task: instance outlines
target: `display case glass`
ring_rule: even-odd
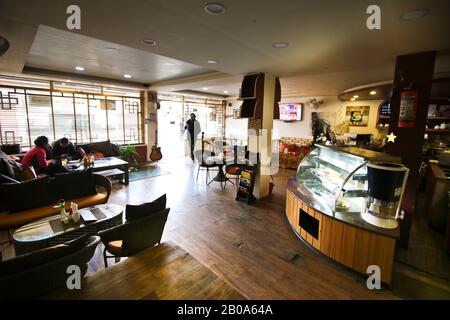
[[[360,213],[365,211],[368,185],[367,180],[367,159],[363,156],[361,156],[323,145],[316,145],[306,157],[302,161],[299,165],[297,172],[296,179],[302,190],[308,192],[310,197],[312,197],[323,205],[327,206],[332,211],[340,211]]]

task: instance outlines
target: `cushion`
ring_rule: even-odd
[[[108,242],[106,246],[108,251],[113,254],[115,254],[120,255],[123,251],[124,250],[123,246],[124,244],[122,240],[114,240],[116,241],[112,241]]]
[[[111,146],[110,140],[106,140],[106,141],[90,143],[89,146],[88,144],[90,152],[95,153],[104,153],[102,154],[106,157],[109,157],[114,156],[114,153]]]
[[[63,244],[39,250],[26,254],[18,256],[16,258],[0,262],[0,276],[4,276],[24,271],[58,259],[71,254],[83,248],[86,244],[89,238],[89,235],[85,235]]]
[[[30,166],[24,170],[15,172],[16,178],[20,181],[27,181],[32,180],[37,178],[37,176],[35,170],[32,166]]]
[[[15,173],[13,168],[9,162],[10,161],[0,157],[0,174],[2,174],[14,179],[15,179]]]
[[[136,220],[142,218],[146,216],[160,211],[166,208],[166,193],[164,195],[153,201],[154,202],[145,203],[138,205],[126,205],[126,221],[128,222]]]
[[[92,169],[88,170],[71,172],[67,173],[56,174],[52,180],[51,178],[51,183],[54,194],[54,198],[57,199],[71,200],[77,198],[93,195],[97,194]]]
[[[2,198],[2,202],[4,207],[9,213],[13,213],[39,207],[48,205],[54,202],[55,200],[50,188],[48,178],[44,177],[45,178],[35,179],[19,183],[3,184],[0,187]]]
[[[99,159],[104,158],[104,154],[100,152],[95,153],[91,154],[95,157],[93,158]]]

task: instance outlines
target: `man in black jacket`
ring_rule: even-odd
[[[190,118],[191,119],[187,120],[185,127],[183,128],[188,131],[188,141],[190,144],[190,155],[193,162],[195,162],[194,151],[197,138],[198,135],[201,131],[200,123],[196,120],[196,115],[193,113],[190,114]]]

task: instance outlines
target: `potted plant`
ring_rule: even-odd
[[[119,147],[122,154],[122,158],[129,163],[133,165],[137,165],[139,161],[138,160],[138,154],[136,151],[136,147],[133,145],[128,145],[124,146],[121,146]]]

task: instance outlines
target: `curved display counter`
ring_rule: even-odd
[[[306,181],[305,170],[301,171],[300,167],[309,165],[311,158],[303,161],[300,165],[298,173],[288,181],[286,200],[286,215],[291,227],[300,238],[322,253],[334,260],[367,276],[367,266],[376,265],[380,267],[382,282],[390,284],[394,257],[396,240],[399,236],[399,229],[385,229],[366,222],[361,216],[361,212],[356,212],[361,208],[352,208],[353,203],[345,210],[332,210],[329,203],[337,203],[338,199],[327,199],[325,192],[319,196],[317,190],[323,190],[309,187],[308,183],[299,183],[299,181]],[[353,156],[357,152],[356,148],[341,148],[319,146],[335,152],[350,152]],[[364,151],[364,156],[360,156],[363,164],[369,161],[369,156],[378,157],[385,155],[375,152],[368,154]],[[350,197],[345,197],[337,190],[337,194],[347,201],[357,201]],[[343,189],[349,179],[350,174],[339,187]],[[362,173],[358,178],[358,184],[364,179]],[[355,195],[356,190],[345,190]],[[358,169],[354,169],[351,174],[355,174]],[[337,158],[333,165],[339,164]],[[314,158],[321,158],[316,154]],[[389,159],[394,162],[398,159]],[[313,169],[317,170],[318,166]]]

